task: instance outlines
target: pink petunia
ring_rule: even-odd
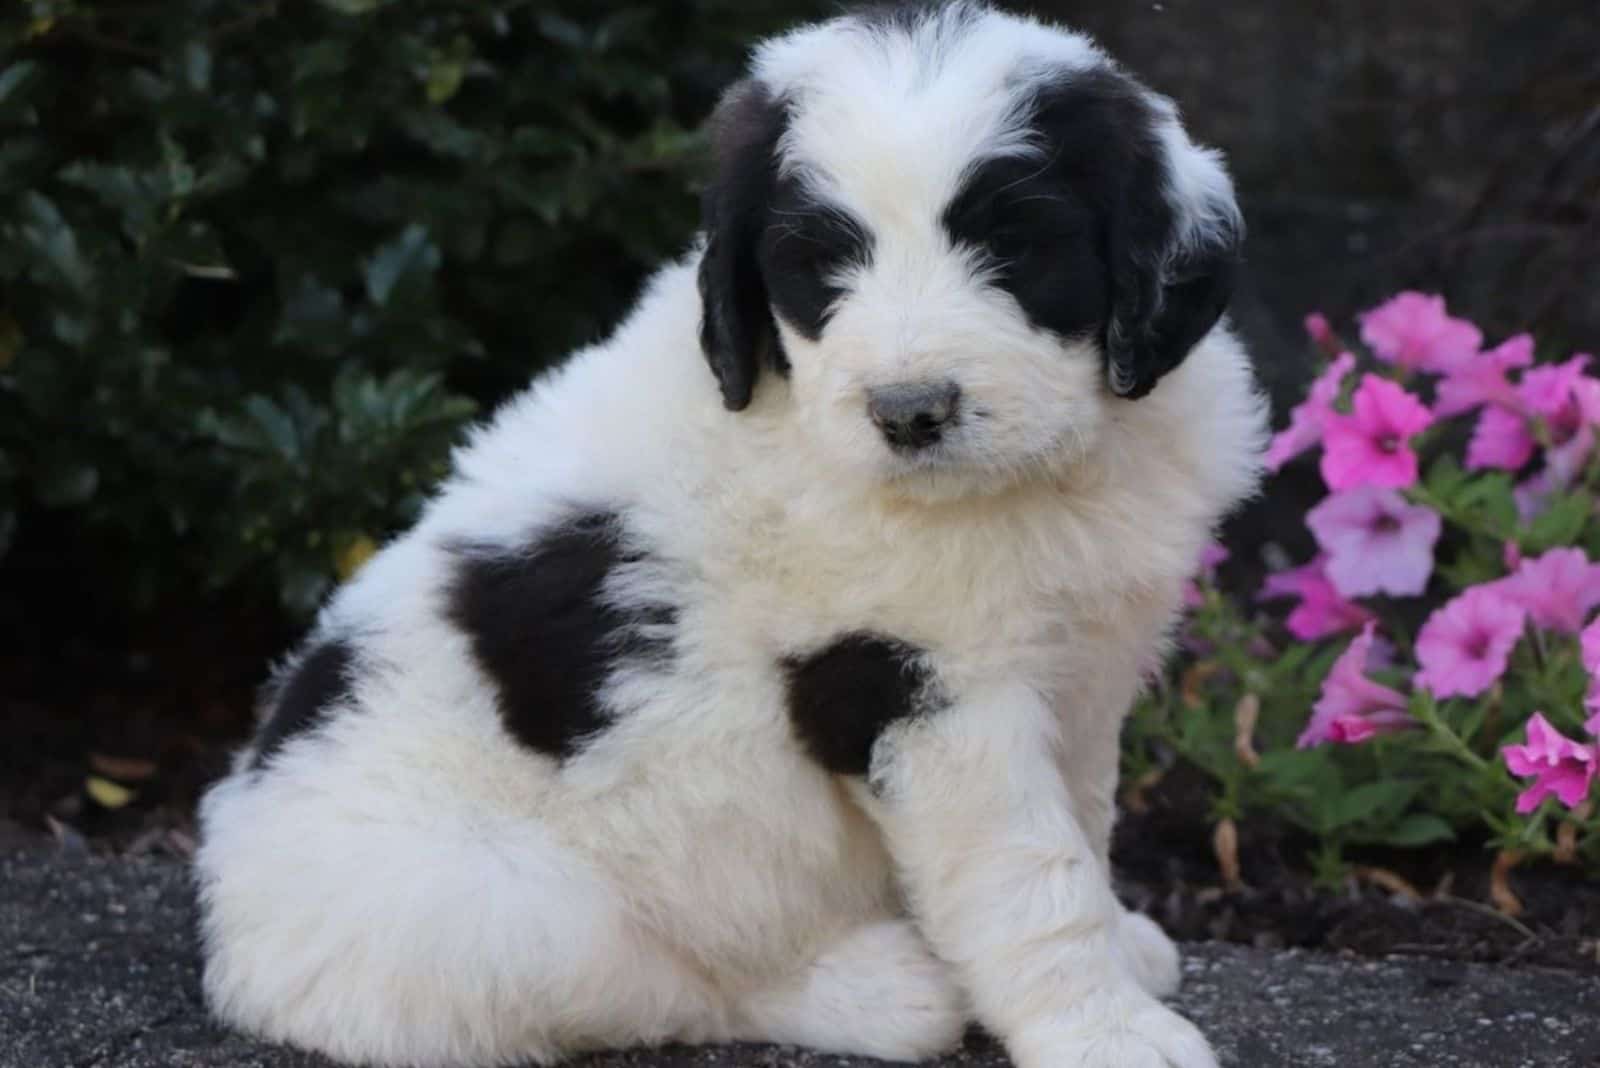
[[[1568,433],[1575,429],[1580,414],[1578,404],[1578,387],[1585,377],[1583,372],[1590,358],[1587,354],[1579,354],[1562,363],[1541,365],[1525,372],[1517,388],[1518,396],[1528,411],[1553,423],[1560,423]]]
[[[1326,558],[1321,555],[1302,567],[1274,573],[1267,576],[1257,597],[1262,600],[1296,596],[1301,601],[1287,617],[1286,624],[1291,634],[1300,639],[1309,641],[1361,626],[1373,618],[1372,613],[1340,595],[1325,572]]]
[[[1582,548],[1553,548],[1537,558],[1523,560],[1512,575],[1490,584],[1501,596],[1523,609],[1536,626],[1568,635],[1579,633],[1590,610],[1600,603],[1600,566],[1591,564]]]
[[[1513,411],[1496,406],[1488,406],[1481,412],[1469,441],[1465,465],[1469,471],[1490,468],[1512,471],[1520,470],[1532,457],[1537,446],[1524,417]]]
[[[1332,328],[1326,316],[1318,310],[1304,316],[1303,324],[1307,334],[1314,344],[1322,345],[1333,339]]]
[[[1379,358],[1409,370],[1424,370],[1442,374],[1449,374],[1477,354],[1482,340],[1481,332],[1470,322],[1449,317],[1443,297],[1408,291],[1397,295],[1385,303],[1360,315],[1361,336]]]
[[[1421,667],[1414,681],[1440,699],[1455,695],[1472,697],[1482,693],[1504,674],[1512,651],[1522,632],[1526,617],[1525,609],[1506,599],[1491,583],[1469,588],[1434,612],[1421,628],[1416,643],[1416,656]]]
[[[1299,748],[1308,748],[1328,742],[1351,744],[1362,742],[1380,733],[1392,733],[1412,725],[1413,721],[1406,710],[1407,702],[1404,695],[1365,676],[1372,659],[1375,623],[1369,621],[1336,662],[1324,682],[1310,720],[1296,742]]]
[[[1363,484],[1402,489],[1417,482],[1419,462],[1408,441],[1432,423],[1432,415],[1421,401],[1394,383],[1367,373],[1352,397],[1353,412],[1349,415],[1330,414],[1325,417],[1321,475],[1330,489],[1339,491]]]
[[[1306,315],[1303,321],[1304,328],[1309,338],[1318,349],[1330,356],[1340,353],[1340,342],[1326,316],[1319,311]]]
[[[1506,376],[1510,370],[1527,367],[1533,362],[1534,342],[1530,334],[1520,334],[1508,339],[1494,349],[1486,351],[1463,363],[1437,384],[1434,414],[1440,418],[1457,415],[1485,404],[1497,404],[1515,409],[1519,404],[1516,388]]]
[[[1501,751],[1508,770],[1519,777],[1534,776],[1534,782],[1518,796],[1515,807],[1518,813],[1526,814],[1536,809],[1545,797],[1554,794],[1569,810],[1581,804],[1587,796],[1597,772],[1596,746],[1575,742],[1554,729],[1541,713],[1536,712],[1527,721],[1527,744],[1503,746]]]
[[[1525,522],[1542,512],[1551,498],[1569,488],[1586,466],[1596,443],[1596,427],[1600,425],[1600,381],[1584,375],[1572,384],[1572,405],[1548,425],[1552,438],[1552,445],[1546,450],[1542,469],[1518,485],[1513,491],[1519,512]]]
[[[1593,715],[1584,725],[1591,734],[1600,736],[1600,617],[1581,631],[1580,643],[1582,664],[1590,675],[1590,682],[1584,701],[1584,708]]]
[[[1355,365],[1355,357],[1348,352],[1339,354],[1313,383],[1305,400],[1291,411],[1289,426],[1274,436],[1267,451],[1265,461],[1269,470],[1276,471],[1291,459],[1317,444],[1321,440],[1326,418],[1335,412],[1333,405],[1338,398],[1345,378]]]
[[[1486,407],[1479,419],[1468,448],[1467,465],[1468,469],[1495,468],[1517,471],[1531,459],[1537,445],[1532,419],[1541,420],[1552,452],[1584,437],[1583,432],[1600,420],[1600,383],[1582,373],[1590,357],[1582,353],[1563,363],[1539,366],[1527,370],[1515,388],[1515,398],[1509,404]],[[1578,441],[1585,456],[1593,440],[1586,439]]]
[[[1425,506],[1409,504],[1397,491],[1373,486],[1360,486],[1330,495],[1307,513],[1306,521],[1327,556],[1326,573],[1338,592],[1347,598],[1382,593],[1411,597],[1423,591],[1434,566],[1433,550],[1442,529],[1441,516]]]

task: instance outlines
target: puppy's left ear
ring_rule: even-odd
[[[698,277],[702,306],[700,345],[719,386],[726,409],[737,411],[748,405],[762,363],[780,368],[786,365],[757,256],[758,247],[777,171],[777,146],[787,122],[787,108],[760,83],[751,79],[737,83],[724,94],[709,123],[716,171],[701,203],[706,242]]]
[[[1115,298],[1106,337],[1108,383],[1115,394],[1131,399],[1145,396],[1165,374],[1176,368],[1217,322],[1232,296],[1245,230],[1230,180],[1217,152],[1194,145],[1183,131],[1170,102],[1151,93],[1145,102],[1151,109],[1153,138],[1131,162],[1134,172],[1123,184],[1108,238]]]

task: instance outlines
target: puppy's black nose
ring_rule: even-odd
[[[889,442],[897,448],[918,449],[932,445],[939,440],[944,429],[956,419],[960,398],[960,388],[953,382],[900,384],[868,390],[868,413]]]

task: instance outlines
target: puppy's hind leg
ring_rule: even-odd
[[[270,773],[258,782],[239,776],[215,786],[203,803],[204,843],[196,859],[206,957],[204,984],[212,1010],[234,1026],[353,1064],[469,1068],[532,1061],[547,1064],[584,1049],[727,1037],[725,1000],[638,925],[613,887],[529,820],[506,818],[371,788],[330,803],[325,779]]]
[[[969,1019],[965,999],[948,967],[934,956],[910,922],[885,918],[850,931],[789,981],[747,997],[736,1006],[735,1034],[742,1039],[798,1045],[826,1052],[862,1055],[893,1061],[920,1061],[957,1045]]]

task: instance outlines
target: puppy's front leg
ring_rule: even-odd
[[[956,968],[984,1025],[1003,1040],[1019,1068],[1215,1068],[1215,1060],[1199,1031],[1148,994],[1136,980],[1118,940],[1119,909],[1106,872],[1077,817],[1055,756],[1063,740],[1046,700],[1024,685],[1002,685],[891,728],[875,744],[865,803],[883,828],[915,916],[936,952]]]

